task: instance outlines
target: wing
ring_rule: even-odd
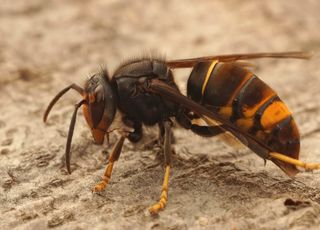
[[[240,142],[247,146],[261,157],[264,159],[270,159],[270,152],[273,152],[272,149],[249,134],[241,130],[236,127],[230,122],[221,118],[218,114],[193,101],[162,81],[154,79],[144,85],[146,91],[152,93],[160,95],[163,97],[184,107],[198,115],[202,118],[209,124],[217,125],[215,124],[218,123],[223,124],[223,129],[228,132],[235,136]],[[280,167],[287,175],[292,176],[299,172],[297,169],[293,168],[291,164],[284,163],[275,159],[271,159],[274,163]]]
[[[215,120],[209,118],[205,116],[199,116],[197,113],[195,117],[191,119],[191,123],[198,126],[202,126],[210,127],[219,128],[222,132],[217,135],[216,138],[217,138],[229,146],[231,146],[235,148],[236,149],[241,149],[245,147],[246,146],[242,143],[247,143],[245,139],[246,138],[242,138],[243,141],[242,142],[229,132],[228,131],[224,129],[224,124],[220,123]],[[215,111],[218,111],[220,107],[212,107],[218,109]],[[241,138],[240,134],[239,137],[240,138]]]
[[[152,92],[160,95],[168,100],[172,101],[192,111],[198,115],[206,122],[211,125],[224,124],[224,130],[231,133],[235,136],[242,142],[246,145],[248,145],[248,139],[254,139],[253,141],[263,146],[263,144],[259,142],[252,137],[248,134],[240,130],[231,123],[221,118],[219,115],[212,111],[193,101],[187,97],[183,95],[173,88],[165,83],[156,79],[152,79],[147,86],[146,91]],[[265,147],[267,152],[272,151],[266,145]],[[263,158],[267,158],[269,153],[267,153]]]
[[[210,119],[207,117],[199,117],[201,118],[193,119],[192,118],[191,123],[200,126],[204,127],[203,126],[215,128],[217,129],[218,128],[223,131],[224,132],[222,132],[215,136],[219,141],[221,141],[227,145],[232,147],[237,150],[245,148],[247,144],[245,146],[244,143],[247,143],[245,137],[241,139],[243,139],[242,143],[238,138],[242,138],[241,137],[239,134],[239,137],[237,138],[229,132],[228,131],[224,129],[224,124],[218,123],[217,121]]]
[[[224,124],[219,123],[216,121],[205,116],[201,116],[203,117],[201,119],[207,124],[205,125],[213,126],[217,126],[217,125],[225,132],[217,136],[217,138],[229,146],[231,146],[236,149],[242,149],[246,146],[248,146],[248,142],[246,138],[239,133],[235,134],[238,136],[236,136],[226,129],[224,129]]]
[[[265,52],[267,53],[255,53],[241,54],[237,54],[209,56],[200,57],[196,58],[182,59],[174,60],[170,60],[166,62],[169,67],[174,68],[188,68],[192,67],[198,63],[200,62],[204,62],[208,61],[217,60],[221,62],[229,62],[243,60],[262,58],[288,58],[303,59],[307,59],[311,58],[311,54],[307,52],[287,52],[269,53]]]

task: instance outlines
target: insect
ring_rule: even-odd
[[[93,192],[100,192],[104,190],[109,182],[114,164],[119,158],[125,138],[132,142],[137,142],[141,140],[143,133],[142,125],[150,126],[158,125],[163,146],[165,169],[164,178],[160,200],[149,208],[150,214],[156,214],[166,206],[167,202],[169,178],[172,160],[171,139],[173,119],[184,128],[204,137],[210,137],[228,132],[235,137],[263,159],[272,161],[291,177],[299,172],[297,166],[310,170],[320,168],[320,164],[305,163],[299,160],[300,139],[298,129],[290,111],[274,90],[267,85],[253,73],[245,67],[241,60],[247,60],[259,58],[289,58],[308,59],[309,55],[303,52],[284,52],[282,53],[260,53],[221,55],[169,61],[155,58],[143,58],[130,60],[119,66],[110,79],[106,69],[93,75],[85,84],[83,88],[75,84],[70,85],[59,92],[52,100],[45,111],[43,119],[45,123],[49,113],[56,102],[70,89],[77,91],[83,98],[76,106],[70,124],[66,146],[66,164],[68,172],[71,173],[70,162],[70,148],[78,110],[82,105],[84,116],[96,143],[101,145],[115,118],[116,111],[121,111],[123,123],[132,128],[130,131],[122,131],[109,156],[109,161],[101,181],[93,188]],[[172,70],[176,68],[192,68],[187,84],[187,96],[181,94],[174,80]],[[206,125],[200,125],[194,122],[197,118],[206,121]]]

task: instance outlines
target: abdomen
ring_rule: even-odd
[[[223,119],[228,120],[241,130],[250,134],[274,152],[278,152],[296,159],[299,159],[300,140],[299,133],[295,122],[288,108],[278,96],[276,92],[251,72],[244,68],[232,63],[228,63],[207,62],[197,64],[193,69],[188,82],[187,91],[188,97],[221,115]],[[285,168],[291,168],[296,171],[295,167],[281,162],[274,162],[286,172]]]

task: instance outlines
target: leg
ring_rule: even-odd
[[[120,155],[125,138],[126,137],[122,136],[121,137],[117,142],[113,148],[109,158],[109,162],[105,171],[102,181],[97,184],[92,190],[94,192],[100,192],[104,191],[105,188],[109,182],[112,172],[114,162],[118,160]]]
[[[192,119],[199,118],[197,117],[193,117],[190,115],[184,112],[181,112],[177,117],[177,119],[178,123],[186,129],[189,129],[196,134],[205,137],[212,137],[220,134],[225,132],[223,125],[209,126],[202,126],[194,124],[192,124]]]
[[[165,121],[164,124],[165,133],[164,134],[164,145],[165,165],[165,172],[164,179],[162,187],[162,191],[159,202],[158,202],[149,208],[149,212],[154,215],[158,213],[161,210],[165,208],[167,202],[168,192],[169,179],[171,163],[171,153],[172,155],[171,146],[171,131],[172,123],[169,121]]]
[[[159,146],[163,145],[164,141],[164,139],[165,131],[163,122],[159,122],[158,125],[159,130],[158,137],[153,137],[150,141],[146,142],[143,146],[144,149],[151,149],[155,146],[153,145],[161,145]],[[174,142],[174,140],[173,133],[171,132],[172,134],[171,141]]]
[[[165,132],[165,128],[163,123],[161,122],[162,123],[158,123],[159,130],[158,137],[159,144],[163,144],[164,142]]]
[[[303,162],[299,160],[292,158],[280,153],[272,152],[270,154],[271,157],[279,160],[296,166],[301,167],[307,170],[309,170],[320,169],[320,163],[309,163]]]

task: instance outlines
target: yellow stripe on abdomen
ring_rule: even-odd
[[[203,96],[207,85],[210,78],[212,72],[214,68],[218,62],[218,60],[213,60],[215,61],[212,61],[211,65],[210,65],[205,78],[204,82],[202,86],[202,92],[201,90],[202,96]]]

